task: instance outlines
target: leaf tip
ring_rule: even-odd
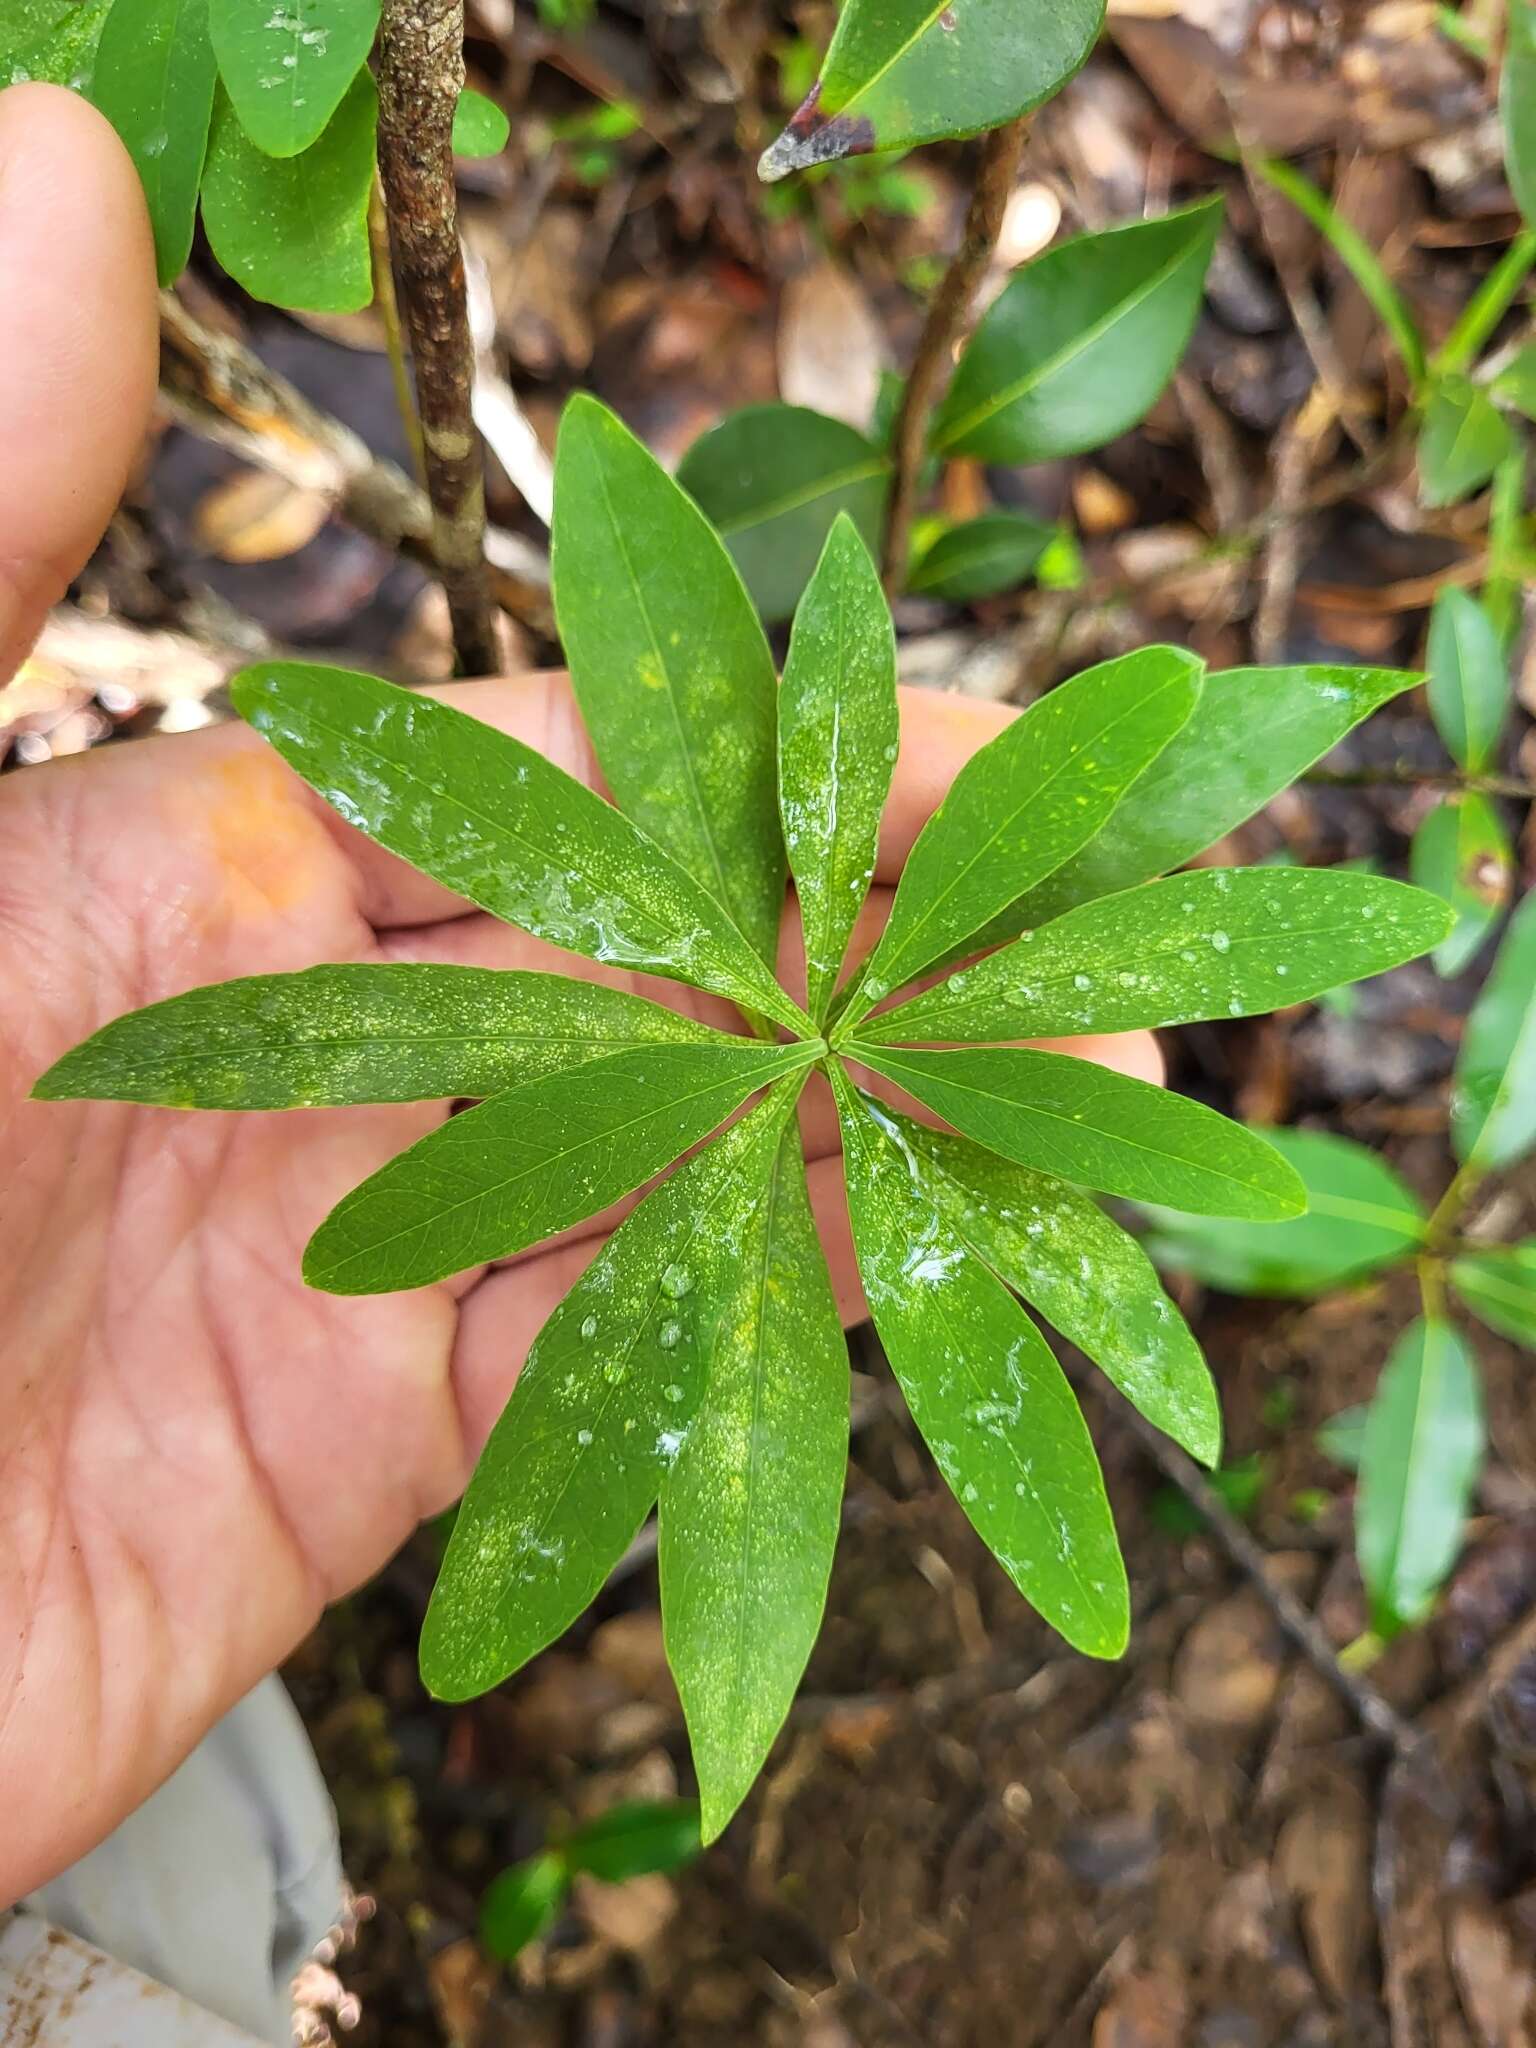
[[[844,158],[873,153],[878,145],[873,123],[866,117],[823,113],[820,106],[822,86],[819,80],[780,136],[770,146],[759,159],[758,174],[761,182],[776,183],[790,174]]]

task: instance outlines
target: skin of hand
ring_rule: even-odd
[[[246,729],[230,725],[19,771],[0,781],[0,1550],[0,1905],[68,1866],[154,1789],[227,1708],[298,1643],[323,1608],[379,1569],[417,1523],[457,1497],[535,1333],[599,1244],[606,1218],[500,1267],[392,1298],[341,1299],[306,1290],[298,1277],[305,1239],[343,1193],[443,1118],[446,1104],[239,1116],[26,1100],[33,1079],[74,1043],[118,1014],[207,982],[334,961],[415,960],[602,973],[473,911],[349,830]],[[30,85],[0,94],[0,670],[7,675],[99,535],[123,487],[153,401],[157,322],[149,232],[134,171],[104,121],[72,94]],[[911,842],[959,766],[1013,714],[959,699],[904,693],[902,747],[868,922],[877,925]],[[456,685],[452,701],[593,780],[591,753],[563,678]],[[812,1188],[846,1319],[861,1314],[829,1102],[820,1081],[805,1110]],[[1152,1038],[1136,1034],[1063,1046],[1150,1080],[1162,1072]],[[725,1022],[719,1006],[662,982],[606,976]]]

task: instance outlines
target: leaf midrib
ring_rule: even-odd
[[[521,1182],[557,1164],[565,1165],[593,1147],[615,1145],[628,1133],[649,1121],[737,1085],[735,1078],[718,1079],[667,1098],[666,1103],[652,1105],[620,1124],[612,1125],[561,1150],[548,1152],[503,1179],[480,1186],[471,1194],[438,1207],[433,1213],[433,1226],[465,1210],[496,1200]],[[333,1277],[358,1260],[377,1256],[402,1240],[421,1236],[424,1225],[414,1224],[365,1244],[323,1270]],[[795,1060],[781,1066],[765,1066],[765,1071],[747,1083],[739,1099],[795,1071]],[[501,1103],[515,1088],[489,1098],[484,1108]],[[798,1054],[800,1046],[782,1048],[784,1055]],[[370,1185],[365,1181],[356,1192],[360,1197]],[[809,1065],[815,1054],[809,1054],[798,1063]],[[439,1128],[443,1131],[452,1129],[457,1118]],[[410,1151],[398,1156],[401,1162],[411,1157]]]
[[[865,462],[820,478],[796,491],[788,492],[743,514],[714,521],[718,533],[727,538],[747,532],[814,503],[824,496],[889,473],[892,466],[886,458],[873,456]]]
[[[1135,312],[1197,252],[1200,243],[1192,239],[1138,288],[1117,302],[1098,321],[1083,329],[1052,356],[945,428],[934,439],[936,453],[953,448],[984,424],[1017,403],[1046,380],[1072,364],[1123,319]]]
[[[976,844],[968,858],[951,879],[901,937],[898,944],[887,951],[887,939],[891,928],[890,924],[860,978],[860,984],[867,984],[872,968],[897,975],[896,963],[910,952],[918,936],[984,857],[994,849],[1003,832],[1014,825],[1022,814],[1038,804],[1059,781],[1075,767],[1088,747],[1102,745],[1118,726],[1146,711],[1171,689],[1189,682],[1186,672],[1169,678],[1135,702],[1115,707],[1115,715],[1083,736],[1079,743],[1003,818],[995,819],[987,836]],[[1016,892],[1018,896],[1026,895],[1073,857],[1070,850],[1047,871],[1037,876],[1023,889]],[[925,962],[921,961],[904,976],[897,979],[897,985],[920,971]],[[935,821],[942,813],[943,805],[934,815]],[[892,914],[893,921],[897,905],[893,903]]]
[[[1037,1116],[1079,1132],[1087,1132],[1158,1160],[1189,1166],[1251,1192],[1267,1192],[1262,1183],[1246,1181],[1220,1167],[1211,1166],[1202,1160],[1190,1160],[1170,1151],[1160,1151],[1140,1140],[1070,1116],[1033,1101],[1024,1102],[1001,1096],[963,1080],[933,1075],[925,1068],[914,1068],[897,1058],[891,1059],[885,1047],[865,1047],[852,1044],[847,1049],[849,1057],[878,1054],[880,1058],[868,1057],[868,1064],[883,1072],[886,1066],[904,1067],[907,1073],[1003,1107]],[[919,1090],[915,1088],[911,1092],[924,1100]],[[1053,1055],[1038,1054],[1033,1057],[1049,1058]],[[1055,1170],[1047,1168],[1035,1170],[1050,1172]],[[888,1078],[900,1079],[899,1074]]]

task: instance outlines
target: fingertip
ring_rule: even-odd
[[[25,83],[0,92],[0,447],[7,485],[0,507],[0,675],[20,656],[46,609],[83,565],[112,514],[146,430],[156,387],[158,332],[152,238],[139,180],[129,157],[106,120],[79,95],[54,86]]]
[[[1018,708],[986,700],[925,688],[906,686],[899,689],[900,734],[899,751],[891,795],[882,820],[876,879],[892,885],[898,878],[917,835],[947,793],[956,774],[976,752],[1016,719]]]

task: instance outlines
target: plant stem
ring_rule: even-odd
[[[1466,371],[1500,322],[1536,262],[1536,230],[1526,229],[1512,242],[1482,284],[1431,361],[1431,373],[1441,375]]]
[[[1469,774],[1456,769],[1422,770],[1403,763],[1348,770],[1310,769],[1300,779],[1309,784],[1332,787],[1387,787],[1441,789],[1503,797],[1518,801],[1536,801],[1536,784],[1518,778],[1495,774]]]
[[[498,663],[496,620],[484,558],[485,510],[480,445],[472,414],[474,352],[469,329],[451,138],[454,112],[463,83],[464,0],[384,0],[378,46],[379,166],[414,366],[427,486],[432,505],[434,558],[447,595],[458,667],[467,674],[493,673]]]
[[[370,198],[368,224],[374,294],[384,333],[395,399],[418,481],[425,487],[426,479],[420,424],[406,358],[394,272],[387,211],[381,182],[376,171]]]
[[[892,449],[894,469],[882,558],[884,581],[888,592],[895,595],[905,578],[911,527],[926,449],[928,427],[941,381],[950,364],[953,347],[996,249],[1007,203],[1015,184],[1028,126],[1027,115],[990,132],[982,143],[981,160],[961,241],[931,302],[895,426]]]

